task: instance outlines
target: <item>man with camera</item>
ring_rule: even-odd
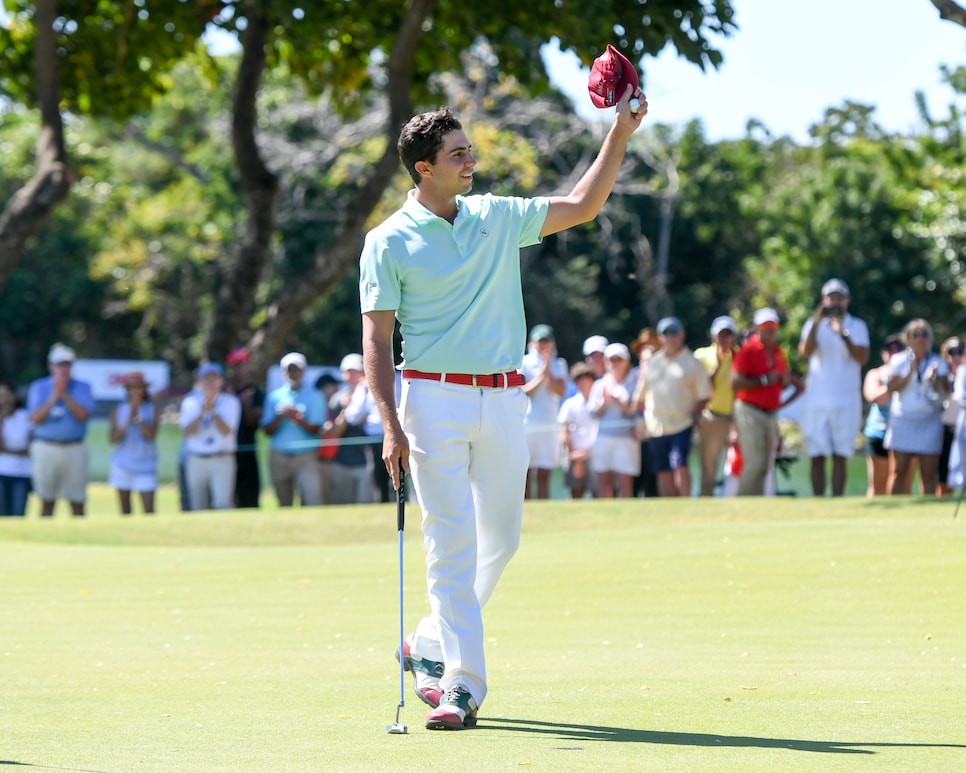
[[[848,312],[850,292],[844,280],[835,278],[827,281],[821,289],[822,299],[814,315],[803,325],[798,352],[809,362],[801,425],[811,462],[811,479],[814,496],[826,496],[826,458],[832,456],[831,492],[834,497],[844,495],[847,473],[847,460],[855,450],[855,438],[861,427],[862,417],[862,366],[868,361],[870,340],[866,323]]]

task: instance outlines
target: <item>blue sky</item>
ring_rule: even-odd
[[[875,119],[889,131],[908,132],[918,125],[913,93],[924,90],[932,115],[945,116],[955,95],[940,80],[939,66],[966,64],[966,29],[941,19],[930,0],[733,0],[739,31],[719,43],[725,59],[720,69],[705,74],[667,48],[656,58],[643,59],[644,79],[651,120],[674,124],[700,117],[710,141],[743,136],[748,119],[759,118],[774,135],[788,135],[805,143],[809,126],[821,120],[825,110],[850,100],[876,106]],[[610,111],[599,111],[592,106],[586,92],[587,69],[580,70],[576,58],[548,46],[543,50],[553,80],[573,98],[578,113],[586,118],[609,118]]]

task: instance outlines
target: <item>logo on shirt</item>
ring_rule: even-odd
[[[481,236],[486,237],[488,236],[488,230],[485,228],[481,228],[480,231]]]

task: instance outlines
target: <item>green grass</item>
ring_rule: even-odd
[[[966,768],[966,534],[966,512],[952,519],[953,501],[786,499],[528,503],[523,544],[486,611],[490,689],[477,730],[460,733],[427,732],[407,674],[404,736],[386,734],[398,701],[398,669],[392,657],[398,626],[396,514],[391,505],[305,510],[179,514],[166,487],[159,516],[118,517],[111,491],[94,485],[89,518],[0,519],[0,655],[3,659],[0,770],[147,771],[285,771],[480,770],[601,771],[856,771],[961,770]],[[410,629],[425,609],[423,552],[413,504],[406,533],[406,620]]]

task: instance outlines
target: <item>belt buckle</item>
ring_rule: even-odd
[[[477,379],[478,378],[477,374],[473,374],[472,377],[472,385],[474,388],[478,386]]]

